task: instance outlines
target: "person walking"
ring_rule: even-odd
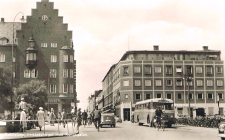
[[[86,111],[84,109],[84,113],[83,111],[82,115],[83,122],[84,128],[87,122],[87,116],[88,116]]]
[[[27,119],[27,116],[25,111],[26,109],[25,108],[21,111],[20,116],[20,123],[22,126],[22,130],[24,133],[27,127],[27,121],[26,123]]]
[[[94,124],[96,128],[96,130],[97,128],[99,132],[100,118],[101,120],[101,113],[99,109],[98,111],[98,106],[96,106],[94,112]]]
[[[52,126],[54,126],[54,121],[55,123],[56,116],[54,112],[54,109],[52,107],[51,110],[49,117],[51,127]]]
[[[76,124],[77,126],[77,134],[79,134],[79,127],[81,126],[82,118],[81,108],[79,108],[77,112]]]
[[[26,112],[28,108],[28,104],[25,102],[24,98],[21,98],[21,102],[19,104],[19,110],[21,110],[26,109],[24,111]]]
[[[45,119],[45,115],[42,107],[39,107],[39,111],[37,113],[38,125],[40,129],[41,132],[42,126],[46,125],[45,124],[45,120],[43,119]]]
[[[65,126],[67,123],[66,118],[67,120],[66,115],[65,109],[64,108],[61,114],[61,119],[64,129],[65,127]]]

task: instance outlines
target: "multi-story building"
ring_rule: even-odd
[[[0,32],[0,54],[2,59],[0,61],[0,65],[13,66],[14,84],[15,85],[26,83],[34,79],[40,80],[44,80],[48,89],[48,100],[47,104],[48,108],[47,107],[46,111],[53,107],[56,112],[61,111],[64,109],[68,112],[72,111],[71,105],[76,99],[76,76],[73,74],[76,74],[76,63],[74,59],[74,51],[72,39],[72,31],[68,31],[68,24],[63,24],[63,17],[58,16],[58,10],[54,9],[54,3],[47,0],[42,0],[41,2],[37,2],[37,6],[36,9],[32,9],[32,14],[26,18],[26,22],[22,23],[16,22],[4,22],[3,17],[0,24],[0,30],[5,32]],[[14,60],[13,65],[12,62],[12,58]]]
[[[183,50],[179,51],[159,51],[158,46],[154,46],[154,50],[150,51],[127,51],[116,65],[108,71],[103,81],[103,91],[105,98],[113,92],[113,107],[116,111],[116,115],[121,117],[124,120],[129,120],[132,111],[134,111],[134,104],[139,101],[154,98],[166,98],[174,100],[174,107],[176,112],[176,116],[181,115],[189,115],[189,108],[191,113],[190,114],[194,117],[198,115],[205,115],[224,114],[224,70],[223,72],[224,65],[221,59],[221,51],[209,50],[207,46],[203,46],[203,50],[197,51],[187,51]],[[113,72],[113,77],[109,74]]]

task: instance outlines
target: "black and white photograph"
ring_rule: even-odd
[[[220,0],[0,0],[0,7],[0,136],[0,140],[36,139],[51,140],[130,140],[225,140],[225,76],[224,72],[225,48],[225,0]]]

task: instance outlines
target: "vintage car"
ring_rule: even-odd
[[[225,121],[223,121],[219,123],[218,128],[219,137],[221,137],[221,140],[225,140]]]
[[[102,127],[106,125],[108,126],[115,127],[116,125],[115,115],[112,113],[108,113],[106,114],[101,114],[101,118],[100,127]]]

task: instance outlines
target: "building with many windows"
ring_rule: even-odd
[[[71,105],[76,100],[76,63],[74,59],[74,51],[72,37],[72,31],[68,31],[68,24],[63,24],[63,17],[58,16],[58,10],[54,9],[54,3],[47,0],[42,0],[41,2],[37,2],[37,6],[36,9],[32,9],[32,13],[31,16],[27,16],[26,22],[21,23],[17,22],[5,22],[3,18],[1,19],[0,26],[1,33],[0,34],[0,66],[7,66],[11,67],[13,66],[14,84],[15,85],[26,83],[34,79],[40,80],[44,80],[48,89],[48,103],[47,101],[48,111],[50,108],[54,108],[55,112],[62,111],[64,108],[66,112],[70,112],[72,108]],[[13,64],[12,63],[12,57],[13,59]]]
[[[160,51],[158,46],[154,46],[154,50],[150,51],[128,51],[125,53],[117,64],[112,66],[107,73],[102,82],[104,99],[110,101],[110,104],[105,104],[103,108],[112,103],[111,109],[114,109],[117,116],[119,116],[124,120],[130,120],[130,116],[134,108],[134,104],[139,101],[154,98],[166,98],[174,100],[174,107],[176,112],[176,116],[182,115],[201,116],[205,115],[224,114],[224,70],[223,72],[224,65],[221,59],[221,51],[209,50],[207,46],[203,46],[203,50],[195,51]],[[106,97],[112,97],[112,100],[106,99]],[[189,115],[189,107],[191,112]]]

